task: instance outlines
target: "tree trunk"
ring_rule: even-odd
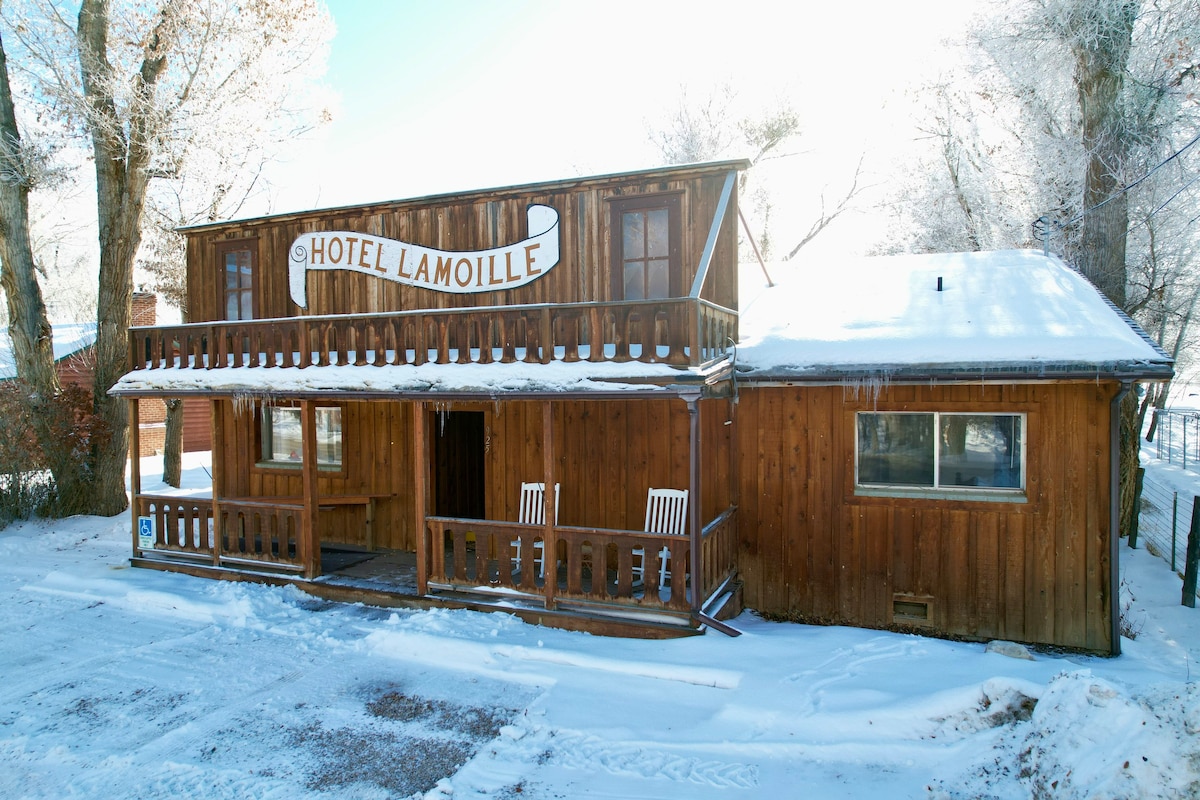
[[[155,84],[166,66],[166,53],[175,5],[167,2],[144,44],[144,56],[139,71],[133,78],[135,100],[129,109],[128,135],[110,88],[120,79],[106,57],[110,0],[84,0],[79,13],[77,33],[81,76],[88,110],[87,122],[92,141],[96,175],[100,257],[97,308],[97,336],[94,393],[94,414],[107,427],[108,438],[93,437],[89,458],[93,476],[91,513],[107,516],[118,513],[129,506],[125,488],[125,468],[128,456],[128,411],[126,402],[109,396],[108,391],[126,371],[128,330],[132,316],[133,267],[141,237],[141,226],[154,144],[153,98]]]
[[[179,488],[181,481],[181,462],[184,421],[183,402],[180,398],[170,398],[165,401],[166,409],[163,460],[163,481],[168,485]]]
[[[1087,160],[1085,175],[1079,265],[1082,272],[1121,309],[1126,305],[1126,238],[1128,230],[1128,200],[1123,190],[1122,175],[1128,150],[1125,134],[1122,98],[1123,85],[1139,3],[1126,0],[1086,1],[1078,4],[1065,23],[1076,63],[1075,80],[1081,117],[1081,138]]]
[[[0,40],[0,143],[0,170],[6,177],[0,184],[0,281],[5,293],[17,376],[30,390],[27,395],[34,431],[54,480],[60,514],[74,513],[73,501],[80,497],[80,488],[88,482],[60,425],[56,421],[64,409],[59,401],[61,392],[53,354],[52,335],[40,286],[37,279],[28,222],[28,195],[32,181],[30,174],[32,165],[25,163],[8,75],[6,53]]]
[[[1125,535],[1131,530],[1135,513],[1136,476],[1139,466],[1140,438],[1137,425],[1138,405],[1136,394],[1131,390],[1121,402],[1119,411],[1120,417],[1119,445],[1120,449],[1119,471],[1120,477],[1119,512],[1119,535]]]
[[[1070,46],[1075,59],[1074,78],[1081,118],[1081,139],[1087,160],[1084,178],[1083,213],[1078,264],[1082,273],[1119,308],[1126,307],[1126,242],[1128,230],[1128,200],[1123,187],[1123,172],[1128,151],[1122,98],[1123,84],[1132,42],[1133,27],[1141,5],[1135,0],[1079,0],[1063,11],[1060,31]],[[1120,411],[1120,534],[1129,530],[1134,510],[1133,498],[1139,446],[1136,396],[1131,392],[1123,400]]]

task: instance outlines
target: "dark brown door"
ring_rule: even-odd
[[[485,470],[484,464],[485,429],[484,412],[438,411],[433,414],[432,425],[435,469],[434,486],[435,491],[434,502],[435,515],[471,519],[486,519],[484,486]]]

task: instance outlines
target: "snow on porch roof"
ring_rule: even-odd
[[[315,366],[304,368],[261,368],[231,367],[211,370],[180,368],[133,371],[123,376],[111,391],[116,395],[159,394],[163,392],[295,396],[305,396],[323,393],[386,395],[436,400],[440,397],[473,395],[486,397],[548,395],[581,392],[618,395],[655,393],[680,389],[654,384],[683,378],[679,370],[662,364],[591,362],[533,364],[519,362],[507,364],[434,364],[390,366]]]
[[[1079,274],[1052,255],[1017,250],[1007,251],[861,258],[822,264],[783,263],[768,267],[777,285],[769,289],[757,264],[742,264],[740,317],[741,341],[737,349],[737,375],[752,380],[842,380],[853,377],[944,378],[1008,375],[1038,377],[1098,374],[1167,378],[1171,373],[1171,360]]]

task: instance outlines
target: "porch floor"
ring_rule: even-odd
[[[311,580],[250,570],[215,568],[200,563],[158,558],[134,558],[133,565],[203,576],[293,585],[305,592],[332,601],[358,603],[387,608],[454,608],[512,613],[533,624],[633,638],[672,638],[703,633],[704,628],[688,624],[684,619],[658,613],[642,613],[626,607],[583,607],[565,602],[552,611],[543,607],[539,595],[527,596],[505,593],[493,595],[486,591],[464,591],[442,588],[422,597],[417,590],[416,553],[403,551],[362,551],[322,548],[323,575]]]
[[[321,554],[323,574],[313,582],[367,589],[401,595],[418,596],[416,553],[401,551],[377,551],[373,552],[323,549]]]

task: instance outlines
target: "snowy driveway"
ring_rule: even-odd
[[[881,632],[766,623],[746,614],[735,623],[747,632],[737,640],[714,634],[666,643],[612,639],[532,627],[506,615],[455,611],[401,612],[320,602],[296,590],[208,580],[128,568],[128,517],[17,525],[0,532],[0,791],[4,798],[491,798],[1026,797],[1041,789],[1058,797],[1189,797],[1200,787],[1200,699],[1187,666],[1194,657],[1178,641],[1198,642],[1196,617],[1170,606],[1168,589],[1141,588],[1162,576],[1162,561],[1124,550],[1145,631],[1120,660],[1039,655],[1036,662],[983,653],[982,646]]]

